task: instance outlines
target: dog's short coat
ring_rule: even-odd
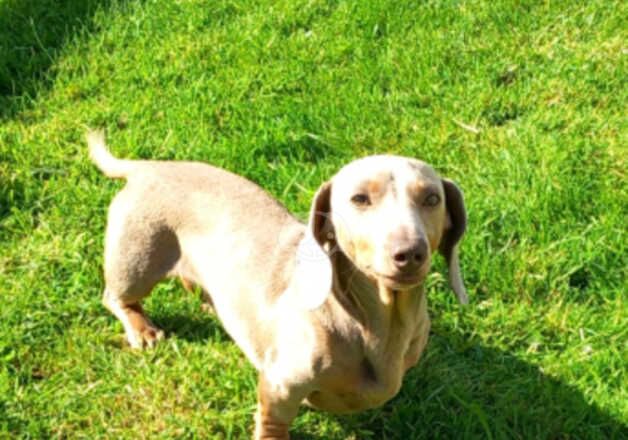
[[[88,135],[91,158],[108,177],[126,178],[128,184],[114,197],[109,210],[105,244],[105,306],[122,322],[131,347],[151,346],[164,335],[145,315],[140,302],[163,277],[179,276],[186,287],[199,286],[221,320],[225,328],[259,372],[255,439],[288,438],[289,425],[302,403],[333,412],[353,412],[381,405],[398,393],[405,370],[416,364],[427,342],[430,325],[423,285],[434,251],[439,249],[448,262],[450,283],[461,302],[467,302],[458,262],[457,245],[466,228],[466,214],[461,192],[451,181],[439,178],[429,165],[413,159],[385,155],[368,157],[351,162],[320,187],[313,200],[308,226],[298,222],[285,208],[254,183],[231,173],[202,163],[120,160],[108,153],[102,134],[93,132]]]

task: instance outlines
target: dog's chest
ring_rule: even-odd
[[[356,357],[355,361],[338,363],[331,368],[320,378],[319,389],[308,396],[308,403],[320,409],[333,412],[342,413],[359,411],[379,406],[395,396],[400,388],[403,376],[402,356],[391,357],[385,364],[379,359],[374,361],[362,353],[361,357]]]
[[[358,340],[349,340],[336,341],[331,352],[330,368],[321,375],[319,390],[308,396],[308,403],[318,408],[333,412],[341,413],[359,411],[379,406],[394,397],[400,389],[406,369],[415,363],[424,347],[427,335],[420,332],[429,331],[429,319],[426,312],[425,302],[421,301],[413,311],[415,319],[396,321],[385,330],[377,328],[374,334],[367,331],[360,334]],[[418,347],[416,341],[422,341]]]

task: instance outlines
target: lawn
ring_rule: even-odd
[[[259,183],[297,213],[305,212],[318,185],[351,159],[379,151],[422,158],[459,183],[465,193],[470,224],[460,254],[471,304],[461,308],[447,286],[440,257],[428,282],[432,335],[422,362],[406,376],[401,393],[381,409],[344,417],[303,409],[291,432],[296,439],[416,439],[420,438],[589,439],[628,438],[628,303],[627,299],[628,137],[627,1],[422,1],[82,0],[0,0],[0,438],[245,438],[250,435],[257,374],[214,319],[200,310],[200,301],[173,282],[162,283],[147,302],[148,312],[169,337],[154,350],[139,352],[127,348],[120,323],[101,306],[103,231],[108,203],[123,183],[104,178],[86,158],[85,127],[105,127],[112,150],[123,157],[201,160],[227,168]]]

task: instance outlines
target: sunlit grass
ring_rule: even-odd
[[[462,263],[472,304],[462,309],[446,286],[440,260],[428,284],[433,332],[423,362],[408,375],[399,397],[381,409],[345,418],[303,409],[292,431],[295,438],[345,439],[468,438],[628,438],[628,337],[626,296],[627,134],[625,105],[627,97],[625,1],[583,2],[213,1],[29,1],[0,0],[0,436],[30,438],[246,438],[250,433],[255,397],[256,374],[214,319],[199,311],[199,301],[171,282],[159,287],[146,306],[153,318],[170,336],[157,350],[138,353],[126,348],[120,324],[100,305],[102,236],[108,202],[122,184],[103,178],[87,159],[83,136],[86,127],[106,127],[113,152],[126,157],[203,160],[252,178],[296,212],[306,212],[316,187],[344,163],[368,153],[389,152],[425,159],[465,189],[470,225],[462,246]]]

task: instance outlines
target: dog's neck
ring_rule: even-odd
[[[331,257],[333,269],[332,301],[336,302],[349,317],[359,323],[364,337],[368,339],[374,339],[375,343],[388,345],[390,338],[395,338],[407,321],[408,313],[413,313],[413,304],[418,304],[423,291],[422,286],[406,290],[396,290],[388,288],[376,280],[369,277],[357,268],[342,251],[336,251]]]

